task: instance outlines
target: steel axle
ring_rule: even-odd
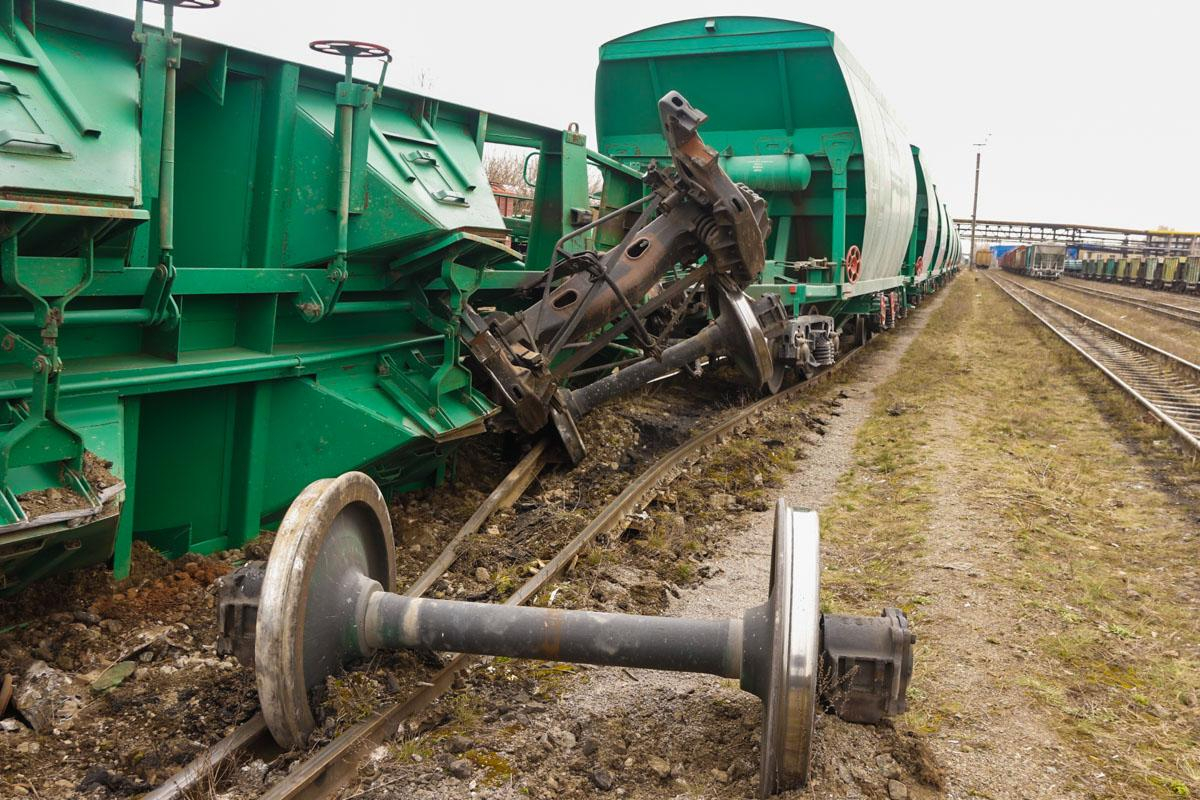
[[[733,292],[726,287],[717,287],[716,292],[721,313],[703,329],[694,335],[664,350],[659,358],[647,358],[614,374],[569,392],[567,406],[575,418],[581,417],[612,398],[621,396],[705,356],[730,355],[745,377],[756,387],[770,385],[777,389],[782,380],[781,368],[773,362],[771,341],[758,317],[756,305],[761,304],[772,311],[777,299],[772,295],[754,302],[740,291]]]
[[[295,501],[282,522],[265,570],[250,565],[221,586],[222,651],[253,654],[261,705],[272,735],[284,746],[302,747],[315,724],[308,691],[345,663],[378,650],[408,648],[714,674],[740,680],[742,688],[762,698],[765,706],[760,787],[763,796],[805,784],[808,776],[814,716],[819,699],[849,721],[872,722],[903,709],[913,642],[904,614],[891,608],[873,619],[819,613],[819,535],[817,513],[777,504],[769,595],[766,602],[730,619],[683,619],[416,598],[385,591],[394,583],[395,556],[388,513],[378,489],[366,475],[354,472],[310,485]]]
[[[616,666],[707,673],[733,678],[741,676],[743,619],[710,620],[669,618],[415,598],[384,592],[375,585],[364,589],[368,594],[362,630],[368,649],[426,648],[430,650]]]

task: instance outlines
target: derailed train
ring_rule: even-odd
[[[642,30],[603,45],[596,89],[599,150],[589,150],[584,137],[385,86],[387,49],[358,42],[324,41],[312,46],[344,61],[340,75],[174,33],[174,10],[216,7],[218,0],[168,0],[163,28],[121,18],[54,0],[0,4],[0,165],[0,595],[54,572],[107,561],[118,578],[127,574],[134,538],[172,555],[235,548],[277,523],[293,498],[314,479],[360,468],[391,492],[441,481],[458,442],[489,429],[554,433],[573,459],[584,457],[574,420],[598,402],[705,354],[729,354],[754,385],[776,389],[788,375],[832,363],[841,349],[889,326],[960,267],[961,245],[935,183],[876,88],[829,30],[782,20],[731,17],[685,21]],[[529,218],[502,218],[484,172],[483,152],[489,143],[531,148],[540,164]],[[611,363],[623,369],[588,385],[582,378]],[[604,178],[599,197],[589,196],[589,168]]]

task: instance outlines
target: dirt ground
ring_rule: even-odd
[[[1200,789],[1200,626],[1197,622],[1200,474],[1164,434],[982,276],[963,275],[820,391],[782,405],[677,478],[622,533],[599,541],[564,579],[537,599],[543,605],[713,617],[736,613],[765,597],[774,497],[821,511],[824,608],[872,615],[890,604],[906,609],[919,640],[907,714],[875,727],[818,717],[811,786],[794,797],[868,798],[1185,797]],[[750,797],[756,790],[761,705],[730,681],[698,676],[493,659],[473,668],[454,691],[372,754],[342,798]],[[76,677],[80,707],[45,731],[0,731],[0,797],[134,797],[254,710],[253,680],[245,670],[214,656],[211,581],[243,557],[262,557],[270,537],[245,552],[171,563],[141,551],[132,582],[113,587],[97,572],[46,585],[28,600],[42,615],[28,624],[28,608],[9,607],[0,621],[0,672],[21,670],[36,658]],[[516,507],[495,520],[432,594],[463,599],[499,600],[635,472],[720,406],[746,401],[730,384],[715,383],[680,412],[679,388],[663,387],[588,419],[591,465],[576,474],[548,472]],[[404,577],[417,574],[515,456],[494,441],[464,455],[453,489],[398,498],[393,510]],[[403,696],[437,664],[427,657],[392,653],[329,683],[314,746],[388,700]],[[252,797],[293,761],[294,755],[270,763],[250,762],[217,798]],[[89,687],[110,666],[130,661],[136,670],[111,691]]]
[[[773,491],[822,512],[823,603],[828,610],[873,614],[894,603],[908,611],[919,640],[907,714],[879,726],[856,726],[821,716],[816,735],[812,785],[796,797],[877,798],[1028,798],[1185,797],[1200,789],[1197,741],[1200,736],[1200,631],[1194,615],[1200,582],[1197,570],[1200,476],[1165,436],[985,279],[968,272],[899,331],[885,336],[827,397],[820,430],[799,435],[794,471]],[[749,797],[757,785],[759,703],[728,681],[699,676],[496,661],[468,677],[469,688],[414,725],[398,743],[378,750],[347,797]],[[703,586],[681,591],[664,613],[713,617],[733,613],[765,596],[771,514],[744,510],[726,521],[727,542],[705,559]]]

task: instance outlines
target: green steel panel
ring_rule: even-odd
[[[115,204],[129,205],[140,200],[136,118],[139,83],[133,43],[117,48],[88,36],[86,31],[61,29],[43,19],[36,37],[22,25],[15,25],[13,35],[0,35],[0,129],[7,134],[0,148],[4,168],[0,174],[0,186],[9,197],[24,195],[104,198]]]
[[[247,177],[255,174],[259,123],[262,114],[263,96],[262,80],[232,77],[227,84],[222,106],[198,88],[179,92],[178,124],[187,133],[178,137],[176,176],[177,191],[175,247],[177,263],[218,267],[241,267],[246,265],[253,183]],[[222,235],[214,236],[213,230],[220,230]]]
[[[235,408],[235,390],[229,386],[184,392],[168,392],[145,397],[141,400],[139,445],[136,477],[139,498],[134,511],[134,526],[139,535],[175,557],[187,551],[194,542],[193,531],[202,539],[212,538],[212,533],[225,533],[230,476],[231,439]]]
[[[135,43],[130,21],[52,0],[40,0],[37,37],[17,20],[15,34],[0,34],[0,129],[29,134],[3,156],[6,197],[0,205],[0,249],[7,278],[0,288],[0,323],[24,344],[0,359],[0,434],[15,430],[34,391],[33,353],[63,364],[53,383],[63,394],[46,409],[126,481],[124,512],[76,532],[87,540],[70,555],[56,529],[0,530],[0,581],[11,589],[48,571],[111,557],[116,576],[127,574],[130,542],[144,537],[172,554],[240,545],[315,478],[365,466],[392,487],[412,487],[443,476],[455,436],[478,431],[492,408],[458,363],[457,316],[486,269],[504,263],[523,278],[515,253],[485,239],[446,236],[460,230],[501,238],[507,232],[481,166],[482,142],[506,137],[541,145],[567,133],[400,91],[356,85],[349,275],[323,321],[306,322],[295,308],[298,296],[327,288],[338,231],[332,188],[338,159],[334,122],[339,75],[197,40],[186,39],[178,78],[174,183],[159,184],[169,42],[151,28]],[[570,207],[587,207],[586,153],[580,136],[562,180],[545,186],[541,224],[548,239],[571,229]],[[7,471],[9,495],[61,484],[58,457],[22,466],[25,455]],[[173,199],[173,269],[159,270],[162,212]],[[42,316],[49,301],[66,308],[57,338],[41,340]],[[66,305],[62,296],[90,279],[81,295]],[[64,252],[62,243],[89,241],[83,252]]]

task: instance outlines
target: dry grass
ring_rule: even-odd
[[[1079,769],[1125,797],[1182,797],[1200,791],[1200,580],[1196,556],[1200,538],[1200,477],[1190,455],[1180,454],[1164,430],[986,280],[965,276],[950,287],[951,294],[904,356],[899,371],[881,387],[871,417],[858,434],[854,467],[844,476],[822,526],[828,552],[823,578],[825,602],[833,610],[873,611],[880,596],[899,599],[920,630],[922,576],[913,574],[935,511],[929,497],[937,486],[970,497],[970,507],[985,509],[1006,563],[989,565],[987,575],[1006,596],[1018,598],[1017,616],[986,641],[1021,652],[1020,667],[999,678],[1036,705]],[[918,681],[904,726],[930,734],[969,716],[978,698],[958,698]],[[937,474],[929,451],[950,447],[958,468],[954,475]],[[925,639],[924,647],[952,649],[955,642]],[[947,426],[939,418],[952,416],[960,424]]]
[[[343,674],[326,677],[326,687],[328,692],[326,705],[335,722],[335,733],[339,734],[373,714],[378,709],[383,688],[378,680],[373,676],[364,672],[348,672]]]
[[[1045,329],[1029,329],[1028,318],[988,284],[983,295],[989,323],[971,326],[977,348],[990,353],[987,383],[970,437],[989,482],[988,497],[1000,507],[1023,560],[1010,576],[1041,625],[1034,647],[1055,669],[1022,679],[1032,696],[1051,713],[1056,729],[1096,767],[1137,795],[1186,796],[1200,789],[1200,631],[1195,612],[1200,590],[1196,561],[1200,477],[1188,456],[1178,453],[1165,432]],[[1030,353],[1038,354],[1032,370]]]
[[[822,517],[822,535],[828,545],[822,573],[823,601],[827,611],[873,612],[879,597],[892,597],[913,617],[925,598],[918,594],[903,595],[912,550],[919,548],[932,511],[928,490],[936,477],[922,450],[930,443],[931,423],[952,383],[962,384],[964,368],[955,355],[947,352],[943,343],[963,323],[964,304],[946,302],[902,357],[898,371],[878,389],[871,415],[857,435],[854,466],[840,478],[838,494]]]

